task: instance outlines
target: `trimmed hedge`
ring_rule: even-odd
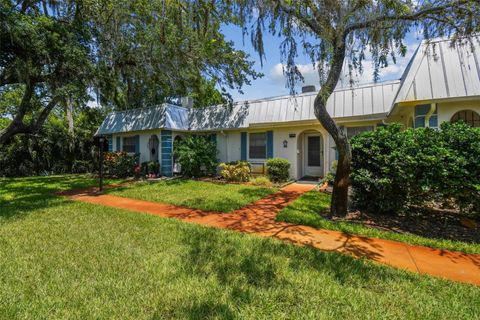
[[[279,158],[272,158],[267,160],[266,164],[267,174],[268,178],[273,182],[284,182],[289,180],[289,174],[290,164],[287,159]]]
[[[461,122],[455,124],[445,123],[441,125],[441,130],[425,128],[403,130],[401,125],[395,124],[369,132],[362,133],[352,139],[352,164],[351,183],[353,190],[353,206],[357,209],[381,213],[396,213],[408,210],[410,206],[415,205],[423,206],[428,202],[433,200],[446,205],[453,202],[463,213],[474,215],[480,215],[480,128],[473,128]]]

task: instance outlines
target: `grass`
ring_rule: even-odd
[[[380,230],[362,225],[358,223],[333,221],[324,218],[317,213],[328,210],[330,203],[330,195],[316,191],[311,191],[304,194],[291,204],[282,210],[276,217],[277,221],[282,221],[311,226],[316,228],[341,231],[347,233],[398,241],[435,248],[465,252],[466,253],[480,253],[480,244],[476,244],[450,240],[429,238],[407,233],[398,233]]]
[[[257,186],[238,184],[223,184],[200,181],[179,179],[155,182],[141,182],[128,185],[124,187],[112,189],[108,191],[111,194],[123,197],[131,198],[150,201],[167,203],[175,205],[189,207],[208,211],[229,212],[242,207],[248,204],[264,197],[278,190],[276,189]]]
[[[337,254],[296,246],[273,239],[267,239],[131,212],[72,201],[51,194],[55,190],[87,186],[95,182],[78,176],[16,179],[0,179],[0,298],[0,319],[203,319],[207,318],[278,319],[480,319],[480,288],[406,272]]]

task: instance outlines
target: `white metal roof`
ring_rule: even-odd
[[[107,115],[103,122],[97,131],[95,135],[103,135],[115,133],[146,130],[162,128],[182,130],[188,127],[188,109],[179,106],[168,104],[162,104],[162,105],[154,107],[128,110],[124,111],[113,112]]]
[[[254,125],[312,120],[316,119],[314,113],[314,102],[317,92],[291,96],[286,96],[240,102],[235,103],[232,107],[218,106],[202,109],[192,109],[190,113],[190,129],[195,130],[202,130],[225,129],[244,128]],[[327,110],[333,118],[339,118],[365,116],[388,113],[399,87],[400,81],[393,81],[348,88],[336,89],[327,102]]]
[[[405,72],[395,103],[418,100],[428,100],[480,96],[480,36],[475,36],[467,39],[463,39],[464,45],[456,43],[453,47],[451,40],[445,39],[439,39],[422,42]]]

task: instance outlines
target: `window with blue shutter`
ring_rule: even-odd
[[[135,152],[136,154],[140,153],[140,144],[139,135],[137,135],[135,136],[134,137]]]
[[[113,137],[111,136],[107,136],[108,150],[108,152],[112,152],[113,150]]]
[[[121,139],[118,135],[116,138],[116,149],[117,153],[119,151],[121,151]]]
[[[267,131],[266,140],[266,155],[267,159],[272,158],[273,158],[273,131]]]
[[[246,161],[247,159],[247,133],[245,132],[241,132],[241,159],[242,161]]]

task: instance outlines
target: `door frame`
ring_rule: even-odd
[[[302,154],[303,161],[302,168],[303,166],[302,176],[308,176],[319,177],[323,176],[324,156],[324,146],[323,135],[319,132],[311,132],[307,133],[304,133],[303,142],[303,156]],[[319,146],[320,166],[316,167],[308,166],[308,137],[319,137]],[[313,172],[308,168],[319,168]]]

